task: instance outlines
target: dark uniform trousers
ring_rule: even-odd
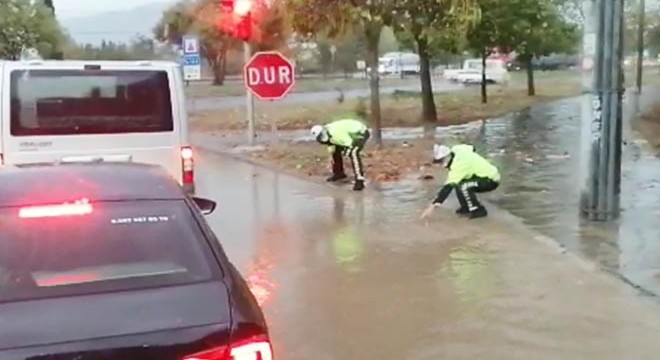
[[[343,157],[345,155],[351,158],[355,179],[357,181],[364,181],[364,170],[361,156],[361,152],[370,136],[369,130],[366,130],[363,134],[354,141],[354,145],[351,147],[347,147],[335,146],[335,149],[332,155],[332,171],[334,176],[344,176],[345,174],[344,170]]]
[[[474,176],[474,177],[459,182],[455,189],[457,198],[461,208],[471,212],[483,207],[476,197],[476,193],[483,193],[495,190],[499,185],[499,183],[491,179]]]

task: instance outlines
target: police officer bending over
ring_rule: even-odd
[[[332,154],[332,176],[327,179],[328,182],[333,182],[345,179],[347,177],[344,171],[343,160],[344,155],[349,156],[352,162],[355,179],[353,190],[360,191],[364,189],[364,173],[362,161],[360,153],[370,136],[370,133],[366,125],[361,121],[353,119],[340,119],[324,125],[316,125],[312,127],[311,132],[318,142],[329,146],[329,150]]]
[[[486,159],[476,153],[475,148],[471,145],[464,144],[451,147],[435,144],[433,150],[433,162],[442,164],[448,171],[446,182],[432,203],[422,214],[422,218],[428,217],[434,209],[442,204],[454,189],[461,208],[456,210],[457,215],[466,216],[472,219],[488,216],[485,207],[477,200],[476,193],[480,193],[493,191],[499,186],[500,176],[498,169]]]

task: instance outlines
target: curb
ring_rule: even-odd
[[[262,162],[236,152],[232,152],[231,150],[197,144],[193,142],[193,146],[200,149],[225,156],[269,171],[288,176],[301,181],[306,181],[336,191],[341,191],[345,193],[353,194],[357,195],[366,193],[371,194],[380,194],[380,191],[374,189],[369,186],[370,182],[368,179],[364,190],[359,192],[350,189],[345,189],[341,186],[336,186],[322,180],[311,177],[303,177],[293,171],[289,171],[272,165],[266,162]]]

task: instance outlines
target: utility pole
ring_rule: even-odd
[[[636,80],[636,86],[637,94],[641,94],[642,90],[643,63],[644,55],[644,41],[645,19],[645,0],[638,0],[638,34],[637,38],[638,42],[637,45],[638,48]]]
[[[254,107],[254,98],[252,93],[246,86],[246,114],[248,126],[247,137],[248,135],[248,145],[252,147],[255,143],[255,130]],[[248,64],[252,56],[250,43],[247,40],[243,42],[244,52],[244,64]]]
[[[583,81],[585,96],[582,112],[582,148],[584,152],[582,169],[584,169],[581,196],[581,214],[591,221],[610,221],[619,217],[620,210],[622,119],[623,71],[622,67],[623,45],[623,0],[583,0],[583,13],[585,17],[583,33]]]

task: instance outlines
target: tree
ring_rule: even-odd
[[[560,14],[560,10],[554,2],[546,0],[517,0],[514,26],[515,30],[514,36],[518,38],[513,46],[518,53],[518,57],[525,65],[527,73],[528,96],[534,96],[536,92],[534,81],[533,60],[538,57],[557,53],[572,53],[577,50],[578,40],[578,30],[576,25],[570,23]]]
[[[332,39],[331,43],[337,48],[334,57],[334,66],[335,70],[341,70],[346,75],[357,71],[357,61],[364,59],[364,50],[366,47],[366,40],[361,32],[357,33],[354,31],[349,31],[339,37]]]
[[[345,33],[334,37],[330,37],[325,34],[318,34],[313,38],[317,48],[317,53],[316,60],[322,72],[327,71],[343,71],[345,76],[357,71],[357,62],[364,59],[364,51],[366,48],[366,39],[362,31],[358,29],[347,29]],[[380,54],[400,50],[401,46],[398,38],[390,28],[385,28],[382,33],[380,41],[379,50]],[[335,53],[331,52],[334,46]]]
[[[493,52],[496,49],[500,51],[507,52],[514,50],[521,44],[525,35],[522,32],[526,27],[521,28],[521,23],[528,21],[521,17],[521,12],[527,12],[529,6],[536,1],[559,1],[557,0],[478,0],[481,11],[481,17],[475,26],[468,31],[468,46],[476,55],[480,56],[482,65],[481,68],[482,73],[481,92],[482,103],[487,103],[487,82],[486,71],[487,59]],[[539,25],[536,21],[532,26]]]
[[[49,58],[53,56],[64,40],[64,35],[52,12],[41,3],[33,3],[28,0],[1,0],[0,5],[0,58],[14,60],[18,60],[26,49],[36,48],[42,57]]]
[[[375,142],[378,146],[382,146],[381,117],[378,65],[379,45],[383,28],[393,24],[393,20],[397,14],[396,7],[397,0],[351,0],[347,1],[333,0],[289,0],[289,7],[292,11],[294,29],[300,34],[312,36],[319,34],[323,34],[333,38],[340,36],[351,30],[359,31],[366,39],[366,59],[367,65],[370,69],[369,79],[370,87],[370,121],[372,128]]]
[[[51,10],[52,13],[55,14],[55,8],[53,2],[53,0],[43,0],[44,5]]]
[[[510,13],[513,0],[478,0],[481,16],[477,24],[468,31],[467,39],[469,48],[482,59],[482,66],[481,97],[483,103],[487,103],[486,60],[494,48],[500,46],[507,30],[507,21],[511,21]]]
[[[232,28],[235,24],[231,21],[233,14],[223,14],[221,8],[216,0],[198,0],[194,2],[183,0],[166,11],[154,30],[155,39],[171,44],[180,45],[185,34],[193,33],[199,35],[201,53],[209,63],[213,72],[215,85],[223,85],[226,67],[226,55],[229,49],[237,48],[241,41],[232,36]],[[259,50],[271,49],[280,46],[285,40],[287,36],[285,29],[284,13],[280,1],[271,1],[269,6],[262,0],[255,0],[253,20],[254,22],[252,30],[253,36],[250,40]]]
[[[476,0],[398,0],[398,6],[400,11],[405,14],[398,29],[401,37],[407,37],[413,42],[420,59],[420,77],[422,93],[422,119],[427,130],[434,128],[437,118],[437,114],[432,87],[431,70],[431,59],[434,54],[440,51],[455,51],[464,36],[466,30],[477,22],[480,16],[480,9]],[[426,135],[433,135],[431,131],[426,131]]]
[[[656,57],[660,52],[660,10],[655,10],[647,14],[646,13],[645,26],[646,29],[644,37],[646,47],[649,51],[651,56]]]

